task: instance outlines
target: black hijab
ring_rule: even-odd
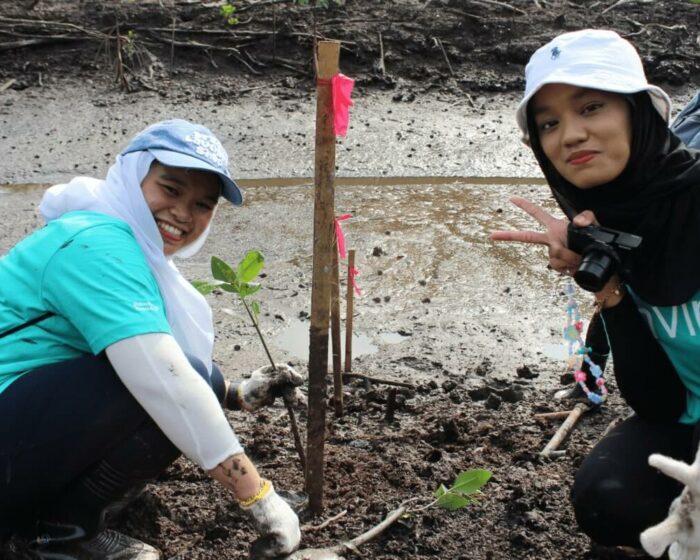
[[[644,242],[627,261],[630,274],[624,279],[644,301],[653,305],[667,306],[684,303],[700,290],[700,151],[688,149],[668,128],[667,124],[654,107],[646,91],[623,96],[631,105],[632,136],[629,162],[621,174],[610,182],[590,189],[580,189],[560,175],[543,152],[532,112],[528,106],[527,120],[531,147],[559,205],[569,218],[585,210],[592,210],[601,225],[641,236]]]

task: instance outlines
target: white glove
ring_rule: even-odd
[[[264,406],[271,405],[277,397],[283,397],[294,403],[303,402],[305,398],[298,388],[304,381],[303,377],[291,367],[285,364],[275,364],[276,370],[269,366],[262,367],[254,371],[249,378],[242,381],[237,388],[236,396],[238,403],[243,410],[254,411]]]
[[[655,558],[660,558],[669,545],[669,560],[700,560],[700,452],[699,450],[692,465],[658,454],[651,454],[648,461],[651,466],[686,485],[681,494],[671,504],[667,518],[660,523],[645,530],[640,536],[641,544],[648,553]]]
[[[262,491],[264,496],[250,505],[240,504],[242,510],[249,518],[260,536],[252,543],[249,555],[250,559],[265,558],[272,558],[290,554],[298,548],[301,538],[298,517],[289,505],[277,494],[269,481],[265,481]]]

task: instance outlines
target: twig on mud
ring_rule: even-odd
[[[622,5],[635,1],[644,4],[651,3],[655,0],[617,0],[616,2],[601,12],[600,15],[603,15],[612,10]]]
[[[265,6],[270,5],[281,3],[288,2],[288,0],[264,0],[259,2],[252,2],[247,5],[241,6],[237,8],[237,13],[239,13],[252,9]]]
[[[638,27],[638,31],[627,34],[628,37],[635,36],[646,32],[649,28],[654,27],[665,30],[670,31],[683,30],[687,30],[687,26],[683,24],[678,24],[671,26],[660,24],[653,23],[643,24],[639,22],[628,17],[624,17],[625,20],[634,25]]]
[[[509,4],[495,0],[471,0],[471,2],[475,4],[487,5],[502,7],[523,15],[527,15],[527,12],[519,8],[517,8]]]
[[[348,542],[343,543],[333,549],[336,553],[344,552],[348,550],[355,551],[360,546],[368,542],[383,532],[387,528],[404,515],[407,510],[407,506],[400,506],[399,508],[389,513],[385,519],[376,526]]]
[[[130,86],[126,75],[124,61],[123,63],[122,51],[121,36],[119,30],[119,25],[117,21],[116,28],[116,38],[117,46],[116,44],[117,54],[116,69],[117,79],[124,91],[129,92],[130,90]]]
[[[180,47],[199,49],[215,50],[232,53],[239,55],[242,54],[238,48],[229,46],[218,46],[193,40],[183,41],[176,41],[170,38],[164,38],[156,34],[150,34],[154,39],[158,41]]]
[[[303,445],[300,436],[293,407],[291,402],[287,397],[282,397],[289,417],[290,426],[293,436],[295,447],[301,463],[302,472],[306,472],[306,458]]]
[[[16,79],[12,78],[6,82],[1,86],[0,87],[0,92],[2,92],[6,90],[12,86],[16,81]]]
[[[46,37],[31,39],[26,39],[15,41],[4,42],[0,43],[0,50],[4,50],[15,49],[33,46],[43,45],[47,44],[78,40],[82,40],[82,38],[65,36],[46,36]]]
[[[339,513],[327,519],[319,525],[306,525],[302,527],[302,531],[306,532],[309,531],[316,531],[322,529],[341,518],[347,514],[347,508]]]
[[[468,12],[455,8],[443,7],[442,10],[446,12],[461,16],[468,17],[475,19],[479,21],[484,21],[488,20],[492,22],[493,18],[479,15]]]
[[[298,64],[294,61],[282,58],[278,56],[274,57],[266,55],[259,54],[258,57],[260,59],[278,66],[284,67],[306,77],[310,76],[309,75],[309,71],[305,70]]]
[[[570,433],[581,416],[584,413],[589,409],[588,405],[583,403],[578,403],[570,413],[567,418],[562,424],[545,447],[540,453],[540,457],[549,458],[555,456],[557,449]]]
[[[454,76],[454,72],[442,42],[439,38],[435,37],[433,37],[433,39],[435,43],[440,49],[443,55],[445,62],[446,62],[451,75]]]
[[[378,67],[381,72],[382,78],[386,78],[386,72],[384,56],[384,49],[382,35],[381,31],[378,32],[379,46],[380,56],[379,63]]]
[[[260,76],[262,75],[262,73],[254,68],[246,61],[240,56],[233,54],[235,55],[231,55],[249,70],[249,71],[255,75]]]
[[[356,373],[344,372],[342,377],[355,378],[361,379],[373,383],[389,385],[402,387],[411,389],[415,389],[415,385],[408,383],[383,379],[376,378],[372,377],[362,374]]]
[[[74,29],[92,37],[101,38],[105,37],[104,33],[94,30],[89,29],[70,23],[60,22],[56,21],[15,18],[11,18],[0,16],[0,22],[5,22],[13,24],[35,25],[52,27],[55,28],[65,28]]]
[[[532,417],[536,420],[549,421],[554,420],[558,420],[563,419],[567,417],[571,414],[572,410],[568,410],[564,411],[559,411],[553,412],[536,414]]]

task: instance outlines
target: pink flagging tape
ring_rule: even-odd
[[[363,294],[362,290],[359,287],[356,281],[356,277],[360,274],[358,268],[354,267],[350,269],[350,275],[353,287],[355,292],[357,296],[362,296]]]
[[[353,104],[351,97],[354,85],[354,80],[342,74],[338,73],[332,77],[332,93],[334,113],[334,131],[337,136],[346,136],[349,122],[349,109]]]
[[[339,255],[341,259],[345,259],[347,257],[345,239],[344,233],[342,227],[341,222],[352,218],[352,214],[345,214],[335,218],[335,230],[336,236]]]

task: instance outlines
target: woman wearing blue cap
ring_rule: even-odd
[[[16,245],[0,262],[0,538],[9,538],[4,557],[59,559],[153,560],[161,557],[154,547],[103,527],[106,514],[132,496],[183,453],[230,490],[261,536],[252,547],[253,557],[272,557],[293,552],[301,536],[297,516],[267,480],[261,479],[232,430],[221,408],[256,410],[283,393],[294,398],[302,378],[288,366],[262,368],[240,383],[227,383],[212,360],[213,332],[211,310],[205,300],[180,274],[172,258],[193,255],[203,246],[220,195],[237,205],[242,202],[241,191],[231,177],[225,149],[207,128],[182,120],[160,121],[138,134],[112,165],[104,181],[83,177],[48,189],[39,208],[48,223]]]
[[[597,444],[579,467],[572,491],[573,508],[581,529],[600,545],[639,548],[641,532],[669,516],[662,526],[644,534],[640,542],[657,558],[671,542],[670,558],[700,559],[700,464],[696,462],[694,474],[673,469],[680,464],[657,454],[692,463],[697,451],[700,411],[700,153],[689,148],[667,127],[671,103],[663,90],[647,82],[639,55],[631,44],[610,30],[584,30],[562,34],[535,52],[526,67],[526,91],[517,111],[517,122],[567,219],[557,219],[526,199],[516,198],[512,201],[545,227],[546,231],[492,232],[492,239],[543,244],[549,247],[549,264],[555,271],[571,275],[595,296],[595,304],[609,340],[618,390],[634,412]],[[597,225],[642,237],[642,243],[622,257],[623,249],[608,242],[591,263],[602,264],[609,256],[611,276],[597,276],[598,286],[581,272],[590,272],[567,234],[570,222],[579,227]],[[685,484],[695,481],[696,494],[685,488],[683,498],[675,501]],[[653,467],[661,468],[677,480],[665,476]]]

